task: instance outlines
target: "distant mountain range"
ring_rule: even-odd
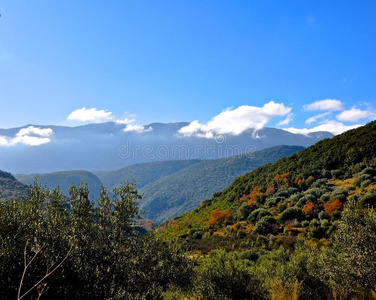
[[[72,183],[78,185],[81,180],[85,180],[90,190],[91,200],[98,198],[101,185],[105,185],[110,191],[124,181],[137,181],[137,187],[145,197],[139,202],[144,217],[157,222],[161,222],[177,215],[188,211],[195,207],[201,202],[228,185],[233,179],[250,171],[264,164],[273,162],[282,157],[285,157],[304,149],[300,146],[278,146],[258,151],[222,159],[202,160],[187,160],[152,162],[133,165],[112,171],[99,171],[94,173],[86,171],[63,171],[50,173],[25,175],[20,174],[14,176],[20,181],[26,184],[32,184],[37,176],[40,184],[50,189],[59,186],[68,197],[68,190]]]
[[[331,138],[333,134],[326,132],[315,132],[308,135],[294,134],[280,129],[270,128],[265,128],[256,132],[250,130],[236,136],[232,135],[219,135],[214,138],[204,138],[195,136],[185,137],[178,133],[180,129],[190,124],[184,122],[163,124],[157,123],[132,128],[125,125],[112,122],[73,127],[28,125],[18,128],[0,129],[0,168],[15,173],[43,173],[66,170],[89,170],[94,171],[116,169],[140,163],[171,160],[179,160],[216,159],[238,155],[279,145],[295,145],[307,147],[324,138]]]

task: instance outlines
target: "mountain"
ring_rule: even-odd
[[[147,163],[137,164],[125,167],[117,170],[111,171],[100,171],[94,172],[104,185],[110,190],[119,185],[121,181],[127,181],[131,182],[136,179],[137,184],[137,188],[141,188],[149,183],[176,172],[193,164],[200,162],[202,160],[180,160],[178,161],[164,161]]]
[[[102,183],[99,178],[90,172],[86,171],[61,171],[59,172],[40,174],[23,175],[19,174],[14,176],[21,182],[28,185],[32,184],[35,180],[36,176],[38,179],[38,183],[43,186],[47,186],[48,189],[54,189],[58,185],[67,197],[69,195],[68,190],[73,183],[78,186],[81,180],[85,180],[88,185],[90,192],[90,197],[96,199],[100,196],[100,190]]]
[[[171,160],[204,159],[217,159],[238,155],[279,145],[296,145],[307,147],[322,139],[332,137],[332,133],[324,132],[315,132],[308,135],[294,134],[280,129],[270,128],[264,128],[256,132],[249,130],[239,135],[219,135],[214,138],[206,138],[194,136],[186,137],[177,132],[190,123],[182,122],[165,124],[161,123],[154,123],[143,126],[128,127],[114,122],[108,122],[74,127],[28,125],[18,128],[0,129],[0,165],[5,169],[17,174],[44,173],[65,170],[112,170],[140,163]]]
[[[242,175],[264,164],[274,162],[280,158],[288,156],[303,149],[301,146],[279,146],[267,149],[227,158],[212,160],[206,160],[192,164],[170,175],[165,176],[146,185],[139,191],[145,195],[140,203],[140,208],[143,212],[143,216],[158,222],[162,222],[168,219],[191,210],[204,200],[210,197],[212,194],[221,190],[230,184],[237,176]]]
[[[206,200],[193,210],[161,225],[158,230],[161,236],[167,238],[178,238],[190,248],[206,252],[216,248],[235,249],[278,249],[281,245],[286,249],[292,248],[299,235],[306,236],[312,243],[327,244],[332,234],[337,228],[343,206],[349,199],[353,199],[359,207],[364,208],[376,205],[376,120],[362,127],[346,132],[331,139],[325,139],[304,150],[271,164],[264,165],[245,175],[238,177],[225,189]]]
[[[26,195],[29,188],[28,186],[18,181],[11,173],[5,172],[0,170],[0,199],[17,199],[22,198]]]

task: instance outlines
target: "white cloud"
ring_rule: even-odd
[[[325,112],[327,113],[323,113],[309,118],[304,122],[309,125],[310,124],[317,122],[318,119],[321,119],[325,117],[331,113],[332,112]]]
[[[340,134],[351,129],[353,129],[362,126],[361,124],[354,125],[348,126],[336,121],[328,121],[319,125],[309,129],[305,128],[300,129],[292,127],[288,128],[284,128],[282,129],[296,134],[296,133],[301,134],[308,135],[313,132],[323,131],[330,132],[335,135]]]
[[[262,129],[267,122],[272,118],[276,116],[283,116],[287,115],[291,112],[291,108],[281,103],[275,103],[273,100],[260,107],[250,106],[244,105],[234,109],[228,109],[215,116],[207,124],[201,124],[196,120],[192,122],[187,126],[180,129],[179,133],[185,136],[190,136],[194,135],[199,137],[212,138],[217,134],[227,134],[238,135],[249,129],[257,130]]]
[[[304,105],[303,108],[306,110],[312,110],[310,111],[319,110],[327,110],[331,111],[336,110],[341,110],[343,109],[343,105],[341,101],[333,99],[324,99],[326,100],[322,100],[314,102],[308,105]]]
[[[36,135],[42,137],[49,137],[53,134],[53,130],[50,128],[40,128],[32,126],[28,126],[30,127],[20,129],[16,136],[19,137],[30,135]]]
[[[277,123],[277,126],[282,126],[287,125],[292,121],[294,113],[293,115],[293,113],[289,113],[285,119]]]
[[[99,110],[96,108],[92,108],[86,109],[88,108],[84,107],[80,109],[77,109],[71,113],[68,117],[68,120],[74,120],[82,122],[93,122],[97,123],[100,122],[113,120],[114,118],[111,112],[103,110]]]
[[[32,126],[28,126],[30,127],[20,129],[18,133],[13,138],[2,136],[0,136],[0,146],[13,146],[18,144],[22,144],[30,146],[38,146],[44,144],[49,143],[53,134],[53,130],[50,128],[40,128]]]
[[[119,120],[114,121],[117,123],[120,124],[130,124],[135,122],[135,119],[124,118],[123,120],[117,119]]]
[[[9,143],[7,138],[3,136],[0,136],[0,146],[6,146],[10,145],[7,143]]]
[[[375,115],[370,112],[365,110],[361,110],[355,107],[352,107],[351,109],[343,111],[338,116],[337,114],[337,119],[341,121],[348,121],[353,122],[362,119],[374,116]]]
[[[149,132],[153,130],[153,128],[152,127],[148,127],[146,130],[145,127],[141,125],[130,125],[129,123],[123,131],[126,132],[130,132],[132,131],[140,133],[147,132]]]

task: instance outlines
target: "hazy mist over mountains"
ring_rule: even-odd
[[[113,122],[72,127],[28,125],[18,128],[0,129],[0,164],[2,168],[13,173],[40,173],[65,170],[105,170],[114,169],[138,163],[167,160],[198,159],[211,159],[222,158],[255,151],[278,145],[295,145],[307,147],[324,138],[331,138],[333,134],[326,132],[315,132],[308,135],[294,134],[277,128],[264,128],[256,132],[249,130],[237,135],[217,135],[212,138],[193,136],[188,137],[179,134],[179,130],[189,124],[184,122],[163,124],[164,123],[154,123],[125,130],[126,126]]]

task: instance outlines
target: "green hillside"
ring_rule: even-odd
[[[304,149],[302,146],[279,146],[251,153],[227,158],[211,160],[206,160],[192,164],[170,175],[161,178],[146,185],[140,191],[145,195],[140,203],[140,208],[144,216],[157,222],[162,222],[193,209],[204,200],[209,198],[212,194],[221,190],[230,184],[236,177],[244,174],[262,165],[273,162],[283,157],[285,157]]]
[[[11,173],[5,172],[0,170],[0,199],[15,199],[22,198],[27,194],[28,186],[18,181]]]
[[[292,247],[299,236],[305,236],[313,242],[327,243],[338,224],[344,204],[350,199],[354,199],[359,207],[365,207],[376,204],[376,120],[360,128],[346,132],[331,139],[323,140],[308,148],[272,164],[264,165],[248,174],[236,178],[231,185],[222,191],[213,195],[211,199],[205,201],[192,211],[180,216],[161,225],[158,230],[165,238],[177,238],[191,248],[205,252],[216,248],[237,249],[274,249],[282,245],[286,248]]]
[[[151,182],[159,179],[163,177],[174,173],[184,168],[197,163],[201,160],[177,160],[175,161],[160,161],[156,162],[146,163],[137,164],[129,166],[113,171],[104,171],[94,172],[104,185],[110,190],[119,185],[123,181],[127,181],[132,182],[134,178],[137,183],[137,187],[141,188]]]
[[[89,197],[96,199],[99,197],[99,194],[102,183],[95,175],[90,172],[86,171],[60,171],[58,172],[41,174],[21,175],[14,175],[18,180],[28,185],[32,184],[37,176],[39,184],[43,186],[47,185],[47,188],[52,190],[54,188],[58,186],[63,191],[65,195],[68,195],[68,188],[74,183],[77,187],[82,179],[83,180],[86,181],[91,192]]]

